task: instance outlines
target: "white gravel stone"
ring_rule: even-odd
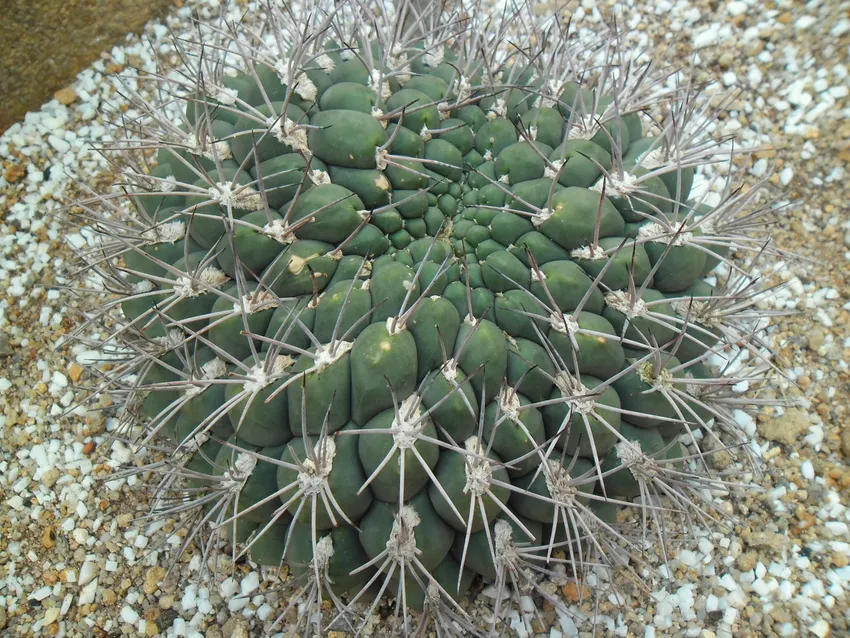
[[[259,588],[260,580],[258,572],[251,572],[244,577],[240,583],[240,594],[243,596],[248,596]]]
[[[78,579],[78,585],[82,586],[91,582],[97,575],[99,571],[97,564],[93,561],[86,561],[81,567]]]
[[[98,584],[98,579],[95,578],[82,588],[78,597],[78,605],[90,604],[94,602]]]
[[[808,459],[801,464],[801,472],[802,476],[808,480],[814,480],[815,476],[813,465]]]
[[[128,606],[124,606],[121,610],[120,616],[122,621],[127,623],[131,625],[135,625],[139,620],[139,614],[133,608]]]
[[[753,166],[750,172],[756,177],[762,177],[767,173],[768,163],[766,159],[763,158],[756,161]]]
[[[748,10],[748,6],[746,2],[735,0],[726,3],[726,10],[728,14],[734,17],[745,14]]]
[[[40,602],[52,594],[53,588],[50,586],[45,586],[38,589],[31,594],[30,598],[34,599]]]
[[[830,625],[827,621],[823,619],[819,619],[809,627],[809,631],[813,634],[819,638],[825,638],[831,635],[831,629]]]
[[[739,586],[736,580],[732,575],[727,573],[722,576],[720,580],[720,585],[730,592],[735,591]]]
[[[57,152],[61,154],[68,153],[71,149],[71,144],[59,137],[52,134],[48,136],[48,142]]]

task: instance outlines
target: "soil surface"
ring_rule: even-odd
[[[0,22],[0,42],[4,42],[4,52],[0,59],[0,125],[1,132],[49,99],[53,93],[66,87],[74,80],[74,76],[93,61],[104,51],[123,40],[126,34],[139,32],[149,20],[162,15],[175,4],[175,0],[5,0],[2,4],[3,18]]]

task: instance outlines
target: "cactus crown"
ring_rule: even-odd
[[[716,517],[705,490],[727,484],[707,465],[700,439],[725,437],[716,450],[745,445],[731,412],[745,405],[732,386],[760,384],[767,366],[754,305],[758,292],[733,253],[749,258],[763,252],[754,190],[710,189],[697,169],[730,159],[729,147],[705,134],[716,110],[685,73],[628,56],[616,30],[596,38],[578,38],[555,19],[539,20],[526,5],[493,17],[473,1],[451,12],[417,5],[314,0],[298,7],[269,2],[263,15],[198,27],[198,41],[178,41],[179,65],[146,78],[156,98],[134,93],[134,117],[124,120],[115,148],[123,152],[121,187],[82,203],[99,236],[97,248],[82,256],[115,299],[92,313],[122,356],[107,375],[108,388],[124,397],[125,430],[148,461],[128,472],[155,472],[155,514],[179,519],[208,560],[228,541],[261,566],[288,564],[301,592],[292,602],[304,632],[359,628],[382,598],[396,599],[396,633],[415,633],[426,620],[447,633],[487,632],[459,602],[476,575],[497,582],[495,622],[510,604],[529,622],[527,596],[567,609],[541,582],[629,566],[651,534],[667,546],[679,525]]]

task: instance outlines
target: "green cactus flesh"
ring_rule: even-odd
[[[717,376],[706,360],[726,343],[727,333],[707,309],[716,292],[702,277],[726,256],[717,237],[711,245],[711,229],[687,226],[712,212],[701,203],[697,216],[685,201],[694,171],[677,180],[675,169],[643,168],[639,160],[654,144],[640,130],[650,122],[637,111],[617,111],[610,96],[571,84],[548,102],[538,92],[514,88],[504,96],[481,79],[469,89],[460,65],[411,63],[416,75],[391,74],[377,94],[370,78],[384,68],[374,55],[341,55],[329,44],[324,66],[308,63],[314,94],[295,92],[270,69],[227,79],[241,99],[227,108],[202,95],[188,104],[191,122],[208,121],[215,148],[227,163],[180,150],[161,152],[153,176],[186,182],[172,192],[132,194],[150,222],[143,241],[123,251],[131,293],[121,306],[137,338],[165,345],[137,386],[144,414],[176,441],[175,457],[193,477],[190,483],[211,496],[240,498],[217,514],[223,533],[247,543],[252,560],[269,565],[289,562],[294,576],[313,580],[324,570],[324,586],[360,598],[367,587],[393,597],[403,587],[413,609],[462,596],[475,574],[494,579],[527,555],[550,558],[593,529],[612,529],[617,519],[597,519],[599,507],[643,496],[685,452],[668,437],[707,428],[717,413],[698,385]],[[540,87],[539,71],[530,65],[523,77]],[[584,115],[596,103],[596,126]]]

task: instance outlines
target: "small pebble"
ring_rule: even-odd
[[[78,96],[76,90],[72,87],[67,87],[62,89],[61,89],[54,94],[54,98],[62,104],[67,106],[73,103],[77,100]]]

